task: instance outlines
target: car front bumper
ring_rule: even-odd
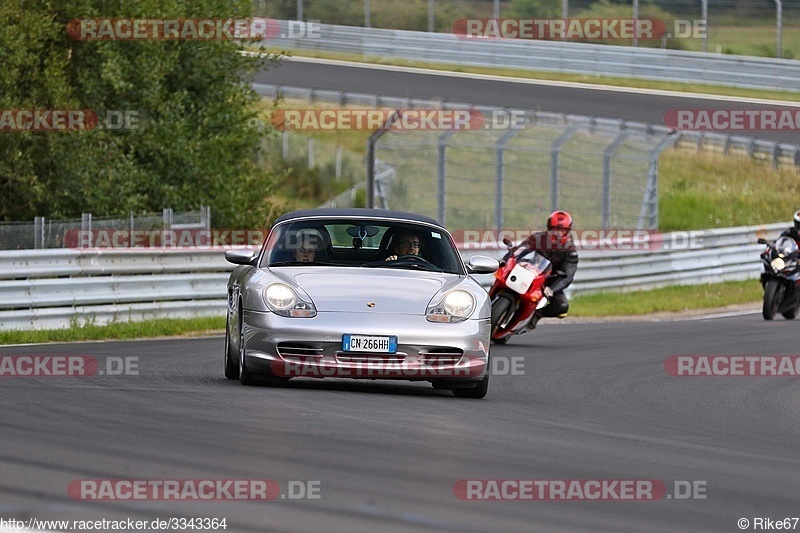
[[[484,377],[488,369],[489,353],[490,319],[467,320],[459,323],[434,323],[419,315],[402,315],[371,313],[319,312],[315,318],[286,318],[272,313],[244,310],[244,334],[246,365],[251,372],[283,377],[386,379],[441,381],[478,381]],[[398,336],[397,353],[343,352],[342,347],[342,334]]]

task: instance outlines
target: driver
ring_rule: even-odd
[[[395,260],[404,255],[412,255],[419,256],[421,243],[420,237],[411,232],[405,231],[400,233],[392,250],[393,253],[386,258],[386,261]]]

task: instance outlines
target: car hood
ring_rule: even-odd
[[[430,273],[398,269],[342,268],[313,268],[304,267],[287,269],[283,273],[310,296],[318,312],[365,312],[410,314],[423,315],[432,297],[445,286],[458,281],[460,276],[453,274]]]

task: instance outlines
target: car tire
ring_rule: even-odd
[[[232,354],[230,338],[229,325],[228,327],[229,317],[226,321],[225,344],[224,355],[225,359],[224,364],[224,374],[227,379],[231,380],[235,380],[239,378],[239,370],[238,365],[234,358],[234,357],[238,357],[238,354]]]
[[[481,399],[485,397],[488,391],[489,379],[488,369],[486,374],[482,380],[476,383],[475,387],[463,388],[454,388],[453,393],[456,397],[465,398]]]
[[[762,315],[765,320],[773,320],[778,312],[781,296],[781,290],[782,286],[780,282],[775,280],[771,280],[766,283],[763,301]]]

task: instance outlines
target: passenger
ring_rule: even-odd
[[[307,263],[314,262],[318,251],[322,248],[323,241],[322,236],[317,230],[311,229],[304,229],[297,232],[297,246],[294,251],[295,260],[298,262]]]

